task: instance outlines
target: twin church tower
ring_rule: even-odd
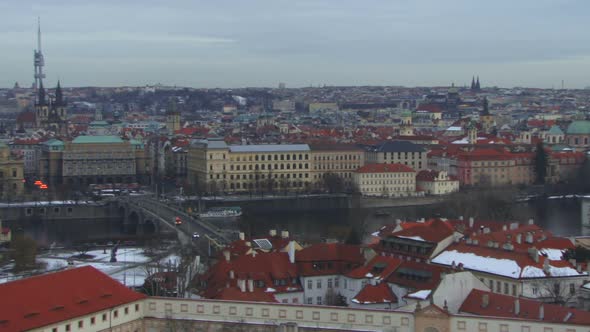
[[[40,21],[38,21],[37,49],[34,52],[34,68],[35,88],[36,96],[35,105],[36,127],[45,129],[53,132],[59,136],[68,136],[68,130],[66,104],[59,80],[55,91],[53,99],[47,94],[43,85],[43,79],[45,75],[43,71],[44,63],[44,59],[41,48],[41,36]]]

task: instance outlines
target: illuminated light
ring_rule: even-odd
[[[33,183],[36,185],[42,185],[43,184],[42,181],[38,180],[37,180]]]

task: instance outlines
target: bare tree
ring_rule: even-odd
[[[577,292],[577,288],[573,282],[569,283],[565,280],[539,279],[534,285],[539,293],[540,297],[544,302],[557,304],[562,305],[566,305],[576,298]]]

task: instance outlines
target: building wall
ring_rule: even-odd
[[[324,176],[329,173],[338,175],[343,181],[344,187],[347,189],[351,189],[354,183],[353,178],[354,171],[363,166],[364,166],[364,151],[360,149],[356,150],[314,150],[312,146],[311,156],[312,162],[312,167],[311,172],[312,176],[312,180],[316,189],[322,189],[325,187],[324,182]]]
[[[14,199],[23,194],[24,190],[24,184],[22,181],[24,178],[24,163],[22,159],[18,160],[13,158],[8,147],[5,146],[0,149],[0,198],[5,200],[10,198]]]
[[[310,331],[318,328],[329,331],[382,331],[386,330],[404,332],[414,331],[412,312],[407,312],[376,310],[363,310],[340,307],[312,306],[226,301],[200,300],[185,300],[169,298],[148,298],[146,302],[145,316],[150,318],[145,322],[147,331],[162,331],[167,323],[160,324],[164,319],[180,321],[198,321],[195,325],[191,325],[189,329],[206,326],[210,322],[239,323],[239,327],[258,325],[258,328],[251,331],[265,331],[264,326],[270,325],[274,328],[268,331]],[[291,330],[286,329],[289,323],[296,329]]]
[[[428,164],[427,159],[427,151],[421,152],[374,152],[370,151],[372,152],[367,152],[367,161],[373,163],[386,163],[390,164],[394,163],[398,164],[402,164],[410,167],[417,171],[427,169]]]
[[[384,172],[380,173],[354,173],[354,179],[355,183],[361,194],[369,196],[389,196],[398,197],[415,195],[416,191],[416,183],[415,172]]]
[[[84,332],[101,331],[135,332],[143,331],[144,304],[143,300],[115,307],[108,310],[103,310],[87,315],[49,325],[42,328],[30,330],[36,332],[58,332],[69,331],[73,332],[84,331]]]
[[[305,304],[325,305],[332,301],[336,301],[335,296],[341,294],[342,281],[343,277],[336,275],[322,275],[320,276],[305,276],[301,277],[301,284],[304,290],[303,300]]]
[[[290,151],[256,152],[232,152],[229,148],[217,149],[208,149],[206,144],[193,144],[189,150],[187,166],[189,175],[189,181],[194,187],[201,185],[203,191],[210,192],[287,191],[294,191],[311,189],[311,171],[312,167],[310,151]]]

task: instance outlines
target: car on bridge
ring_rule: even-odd
[[[174,222],[176,226],[178,226],[182,224],[183,223],[181,218],[177,216],[176,215],[175,220]]]

